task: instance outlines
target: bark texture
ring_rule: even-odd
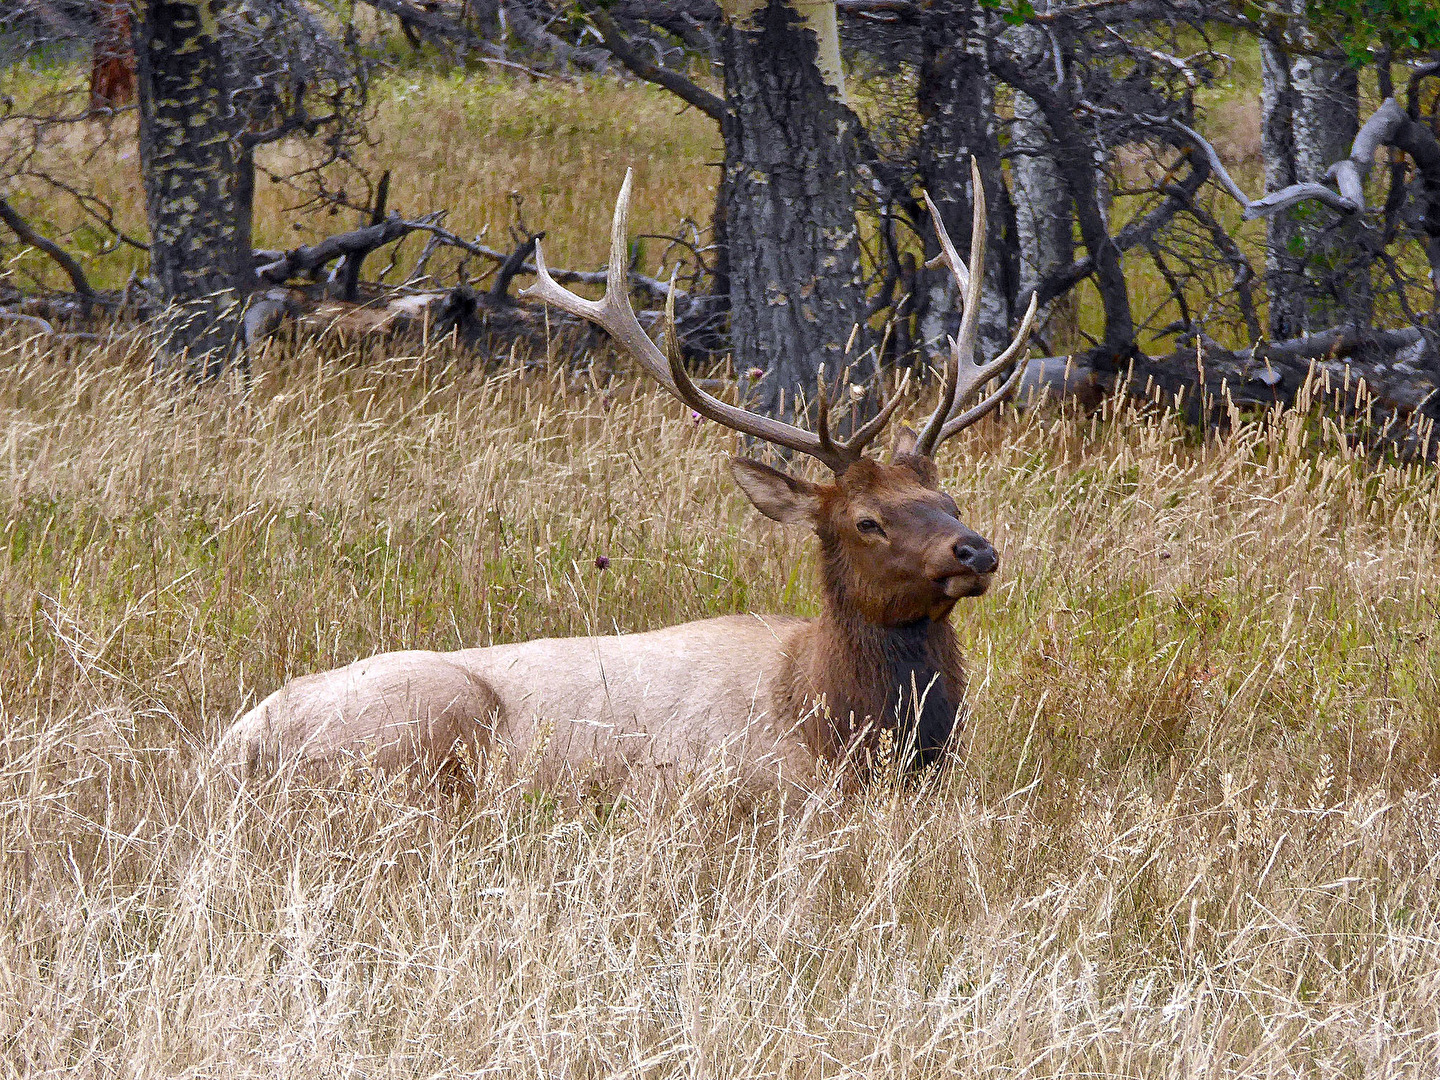
[[[1300,221],[1298,231],[1304,246],[1306,287],[1302,332],[1311,333],[1342,323],[1368,323],[1372,296],[1368,275],[1369,256],[1357,257],[1362,222],[1354,214],[1338,220],[1333,211],[1314,206]],[[1342,58],[1300,56],[1291,65],[1291,83],[1294,96],[1294,142],[1297,179],[1302,182],[1323,182],[1330,166],[1348,155],[1359,126],[1358,73]]]
[[[725,219],[729,248],[732,355],[737,371],[763,370],[755,388],[754,407],[776,416],[793,417],[797,395],[813,398],[819,364],[833,382],[850,359],[863,355],[863,343],[846,354],[846,345],[864,309],[853,183],[856,175],[858,120],[840,100],[817,66],[817,40],[785,3],[775,0],[726,28],[721,38],[725,77]]]
[[[1071,265],[1076,257],[1069,193],[1055,157],[1054,137],[1037,103],[1027,94],[1015,92],[1010,159],[1016,222],[1016,243],[1019,251],[1018,296],[1022,301],[1038,289],[1045,278]],[[1074,328],[1077,312],[1074,294],[1072,290],[1040,310],[1041,333],[1069,332]],[[1027,59],[1045,50],[1044,38],[1036,26],[1025,26],[1012,32],[1018,52]]]
[[[1262,144],[1267,194],[1297,183],[1323,183],[1331,166],[1346,157],[1359,128],[1358,74],[1343,58],[1320,53],[1305,26],[1303,1],[1292,2],[1301,45],[1287,52],[1278,42],[1262,40]],[[1340,324],[1368,322],[1373,301],[1368,269],[1371,258],[1361,250],[1364,224],[1356,215],[1341,216],[1329,208],[1308,203],[1272,216],[1267,227],[1267,290],[1271,301],[1270,334],[1277,339],[1297,337]]]
[[[973,204],[971,156],[979,166],[989,208],[987,246],[977,337],[984,355],[995,356],[1008,344],[1017,273],[1013,246],[1006,235],[1006,190],[1001,173],[984,11],[975,0],[935,4],[927,14],[922,30],[924,49],[917,98],[922,119],[919,161],[920,177],[963,258],[971,242]],[[943,267],[920,271],[917,309],[920,341],[932,364],[948,353],[947,337],[958,333],[961,314],[960,298],[951,271]],[[925,232],[927,261],[940,250],[932,229]]]
[[[1051,86],[1035,66],[1023,64],[999,49],[991,53],[991,67],[1000,79],[1029,96],[1040,109],[1053,136],[1056,164],[1069,192],[1079,230],[1089,258],[1085,273],[1094,275],[1105,317],[1104,337],[1093,358],[1097,366],[1110,372],[1122,369],[1135,351],[1135,324],[1121,258],[1121,250],[1107,226],[1101,192],[1089,147],[1075,114],[1075,106],[1068,86]]]
[[[1277,44],[1262,38],[1260,45],[1262,68],[1262,151],[1266,194],[1279,191],[1297,182],[1293,134],[1293,96],[1290,79],[1289,57]],[[1297,220],[1292,213],[1278,213],[1267,218],[1266,279],[1269,302],[1269,334],[1274,340],[1298,336],[1303,326],[1303,290],[1298,287],[1303,278],[1302,242],[1299,237]]]
[[[167,309],[160,320],[156,368],[210,378],[220,372],[239,339],[243,303],[252,286],[251,233],[254,175],[252,152],[244,145],[230,96],[233,83],[219,23],[225,1],[165,2],[153,0],[142,7],[136,33],[141,149],[151,247],[151,276]]]

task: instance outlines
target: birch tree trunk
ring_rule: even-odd
[[[1298,47],[1288,52],[1276,41],[1262,39],[1262,145],[1267,193],[1297,182],[1323,182],[1330,166],[1348,155],[1359,126],[1358,74],[1342,57],[1323,54],[1307,25],[1304,0],[1291,0],[1291,16]],[[1362,224],[1357,218],[1342,220],[1334,211],[1308,203],[1271,217],[1267,225],[1266,277],[1270,308],[1270,335],[1277,340],[1299,337],[1345,323],[1369,323],[1372,301],[1367,258],[1357,245]]]
[[[1262,122],[1261,135],[1266,193],[1277,191],[1297,182],[1293,129],[1294,115],[1289,56],[1275,42],[1262,38],[1260,44],[1262,75]],[[1266,283],[1269,302],[1269,336],[1276,341],[1301,336],[1304,324],[1304,273],[1303,244],[1295,215],[1277,212],[1266,219]]]
[[[864,307],[854,190],[857,161],[857,119],[845,104],[833,4],[794,5],[771,0],[763,5],[732,3],[722,37],[725,89],[725,220],[729,251],[732,358],[738,372],[761,369],[752,405],[775,416],[793,417],[798,396],[813,399],[818,365],[823,364],[832,383],[851,359],[864,354],[864,344],[845,352]],[[857,371],[852,375],[857,381],[870,373]]]
[[[1348,156],[1359,125],[1358,74],[1343,58],[1302,55],[1292,61],[1293,124],[1296,180],[1322,182],[1330,165]],[[1356,256],[1361,221],[1355,216],[1337,222],[1335,212],[1311,205],[1301,217],[1297,228],[1305,253],[1306,293],[1301,332],[1313,333],[1344,323],[1369,324],[1371,300],[1367,258]]]
[[[995,355],[1008,344],[1017,273],[1013,246],[1006,235],[1007,197],[1000,166],[992,82],[989,70],[985,12],[975,0],[960,0],[931,6],[922,28],[924,53],[917,94],[921,120],[919,175],[960,253],[966,253],[971,241],[973,199],[971,165],[972,154],[979,166],[988,206],[987,246],[978,330],[979,345],[986,355]],[[919,271],[916,304],[920,343],[932,364],[948,353],[947,337],[957,334],[961,316],[958,292],[948,268]],[[939,252],[932,230],[925,231],[925,256],[928,261]]]
[[[1055,139],[1037,103],[1023,92],[1015,91],[1011,152],[1012,195],[1015,206],[1019,285],[1017,295],[1023,303],[1046,276],[1070,265],[1075,259],[1074,222],[1069,193],[1055,157]],[[1042,335],[1074,333],[1078,311],[1073,289],[1041,310],[1039,324]],[[1011,32],[1023,59],[1045,48],[1039,28],[1024,26]]]
[[[151,274],[168,309],[160,318],[156,373],[183,371],[195,378],[218,375],[238,342],[243,304],[251,283],[251,226],[254,182],[253,155],[242,144],[230,93],[232,82],[219,23],[225,0],[150,0],[142,5],[135,29],[140,116],[140,147],[151,248]]]

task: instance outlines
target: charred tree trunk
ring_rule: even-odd
[[[737,371],[763,370],[756,384],[754,406],[775,416],[793,416],[797,397],[813,398],[819,364],[833,382],[851,359],[864,354],[864,344],[845,352],[864,307],[854,190],[858,120],[843,101],[833,72],[822,71],[818,38],[787,3],[773,0],[725,26],[722,37],[725,84],[725,229],[729,250],[732,356]]]
[[[251,230],[254,178],[253,153],[243,144],[230,94],[232,82],[219,23],[225,0],[151,1],[142,7],[136,30],[141,150],[151,248],[151,275],[167,308],[160,321],[156,371],[184,371],[195,378],[219,375],[240,337],[243,303],[252,285]]]
[[[977,0],[957,0],[932,6],[922,27],[923,57],[917,94],[921,118],[919,176],[942,218],[947,231],[962,252],[969,250],[973,207],[971,157],[977,161],[989,208],[987,247],[978,334],[984,355],[996,355],[1008,345],[1017,276],[1013,242],[1005,234],[1007,194],[1001,171],[986,33],[986,13]],[[932,364],[948,352],[947,337],[957,334],[961,315],[958,292],[948,268],[920,271],[917,304],[920,343]],[[938,245],[931,231],[926,230],[926,260],[938,255]]]

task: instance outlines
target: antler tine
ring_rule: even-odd
[[[857,456],[879,435],[903,400],[908,388],[911,372],[907,369],[903,374],[899,385],[893,394],[885,400],[876,415],[859,429],[844,445]]]
[[[926,266],[950,265],[962,295],[962,320],[957,336],[949,340],[951,351],[937,407],[917,438],[916,451],[930,457],[945,440],[984,417],[1000,404],[1017,383],[1028,361],[1024,353],[1037,311],[1036,297],[1032,295],[1030,306],[1012,343],[993,361],[978,364],[974,357],[983,284],[987,213],[984,190],[977,162],[971,157],[973,208],[970,260],[968,269],[960,260],[932,200],[925,194],[942,252]],[[950,415],[957,406],[1018,359],[1018,364],[999,390],[959,416]]]
[[[1019,331],[1009,347],[994,361],[981,368],[982,378],[979,385],[996,376],[1019,355],[1014,369],[1001,386],[978,405],[951,419],[942,428],[937,444],[941,444],[990,413],[1002,403],[1016,387],[1028,365],[1029,358],[1025,351],[1038,309],[1038,298],[1032,293],[1031,301]]]
[[[817,414],[816,433],[822,448],[828,453],[835,453],[837,449],[833,441],[829,425],[830,403],[826,380],[825,366],[820,364],[817,371]]]
[[[977,334],[981,294],[983,287],[987,215],[985,195],[977,163],[973,157],[971,161],[973,206],[969,268],[960,260],[940,215],[926,192],[926,198],[941,248],[941,255],[954,274],[961,293],[962,317],[957,336],[950,340],[951,357],[937,407],[917,438],[917,452],[930,457],[940,443],[940,434],[957,402],[965,399],[979,384],[974,381],[974,347]]]
[[[544,260],[541,244],[537,242],[535,252],[537,281],[518,294],[523,297],[536,297],[571,314],[600,326],[636,360],[646,372],[668,390],[675,393],[665,356],[640,325],[629,302],[627,244],[628,213],[633,173],[628,168],[616,202],[612,223],[610,252],[605,295],[600,301],[588,300],[559,285],[550,274]]]
[[[939,431],[954,406],[958,372],[959,357],[952,339],[950,356],[946,359],[939,399],[935,410],[917,437],[917,452],[929,457],[937,443]],[[939,211],[926,190],[922,194],[935,229],[942,251],[925,265],[932,270],[940,265],[948,265],[956,279],[959,293],[963,303],[969,289],[969,273],[954,247]]]
[[[837,474],[843,473],[858,456],[849,452],[848,444],[837,446],[827,438],[823,443],[820,436],[795,426],[722,402],[695,385],[685,368],[683,354],[679,347],[674,318],[674,281],[673,275],[667,297],[664,330],[670,382],[666,384],[680,400],[702,416],[740,433],[812,456],[820,461]]]
[[[855,431],[849,439],[838,444],[834,442],[829,426],[830,403],[822,365],[819,370],[817,389],[817,433],[823,446],[829,451],[845,457],[847,461],[858,460],[867,446],[879,435],[903,400],[911,372],[905,371],[896,392],[885,399],[876,415]]]
[[[819,399],[822,414],[818,434],[723,402],[696,386],[685,368],[676,333],[674,316],[675,282],[673,273],[666,303],[663,350],[644,332],[631,307],[627,277],[627,225],[633,170],[627,169],[612,218],[611,245],[605,296],[597,302],[583,298],[557,284],[546,267],[539,243],[536,247],[537,281],[519,295],[538,298],[604,329],[659,384],[699,414],[739,433],[815,457],[838,475],[854,462],[895,410],[893,401],[848,442],[835,444],[829,432],[827,396],[822,384]]]

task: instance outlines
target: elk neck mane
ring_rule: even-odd
[[[923,615],[896,622],[877,621],[855,594],[853,577],[837,545],[821,536],[825,609],[814,625],[816,670],[811,674],[814,687],[829,707],[830,737],[843,746],[868,728],[867,741],[873,743],[881,732],[891,731],[908,767],[923,767],[939,757],[955,726],[965,687],[961,650],[947,613],[938,619]]]

